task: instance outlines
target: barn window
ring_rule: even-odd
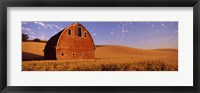
[[[82,56],[85,56],[85,53],[83,51]]]
[[[64,56],[64,53],[60,54],[63,56]]]
[[[85,31],[84,36],[86,39],[86,33]]]
[[[71,29],[68,29],[68,35],[71,35]]]
[[[81,31],[81,27],[78,27],[78,35],[80,38],[82,34]]]
[[[73,51],[72,56],[75,56],[75,53]]]

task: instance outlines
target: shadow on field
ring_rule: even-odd
[[[95,47],[102,47],[107,46],[109,45],[95,45]]]
[[[43,56],[31,53],[26,52],[22,52],[22,61],[36,60],[43,60],[45,58]]]

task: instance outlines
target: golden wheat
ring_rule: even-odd
[[[22,49],[23,55],[22,70],[25,71],[178,71],[178,50],[176,49],[166,49],[148,50],[132,48],[121,46],[111,46],[107,45],[107,46],[96,47],[95,54],[95,59],[93,60],[41,60],[43,57],[43,51],[45,44],[46,43],[36,42],[23,42],[22,44],[23,48]]]
[[[178,69],[178,62],[177,57],[168,57],[158,56],[150,57],[146,57],[142,56],[144,57],[139,57],[133,58],[135,57],[130,58],[126,58],[110,59],[112,58],[105,59],[101,58],[93,60],[77,61],[54,61],[39,61],[23,62],[22,67],[23,71],[177,71]]]

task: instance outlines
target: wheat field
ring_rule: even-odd
[[[22,70],[25,71],[178,71],[178,50],[176,49],[159,49],[149,50],[139,49],[122,46],[105,45],[103,46],[96,46],[95,55],[95,59],[93,60],[43,60],[43,51],[45,44],[46,43],[36,42],[23,42],[22,45],[22,57],[23,55],[22,62]]]

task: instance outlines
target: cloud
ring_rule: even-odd
[[[125,36],[125,34],[121,34],[120,36],[119,34],[115,36],[118,38],[124,38]]]
[[[151,25],[153,27],[156,25]]]
[[[120,25],[117,25],[117,28],[120,30],[117,30],[113,32],[114,31],[110,32],[111,35],[116,34],[114,35],[118,38],[124,38],[126,33],[127,33],[130,31],[126,28],[130,27],[130,24],[132,29],[133,28],[135,27],[131,25],[133,23],[120,23]],[[114,30],[113,28],[112,30]]]
[[[33,35],[28,36],[31,38],[29,39],[33,39],[37,38]]]
[[[122,30],[122,33],[127,33],[129,31],[127,30]]]
[[[97,33],[92,33],[94,37],[95,35],[96,37]]]
[[[39,25],[44,28],[45,28],[45,24],[41,22],[33,22],[38,25]]]
[[[38,29],[41,29],[41,28],[46,29],[52,29],[52,30],[56,28],[57,29],[62,30],[63,28],[57,25],[53,24],[48,24],[41,22],[33,22],[36,24],[40,26],[40,28],[38,26]]]
[[[121,32],[123,33],[127,33],[129,31],[125,29],[126,24],[123,24],[121,28]]]
[[[26,27],[22,27],[22,32],[30,34],[33,34],[31,35],[35,34],[31,29]]]
[[[56,28],[60,30],[64,29],[58,26],[59,25],[52,24],[52,27]]]
[[[59,33],[55,31],[54,34],[55,34]]]
[[[48,40],[48,39],[45,33],[40,33],[39,37],[40,37],[41,40]]]
[[[175,23],[171,23],[168,25],[173,25]]]
[[[164,26],[166,24],[161,24],[161,26]]]
[[[49,24],[45,24],[46,29],[53,29],[53,27]]]
[[[31,34],[36,34],[33,32],[28,32]]]
[[[30,28],[22,27],[22,30],[25,31],[31,31],[31,29]]]
[[[114,32],[110,32],[112,36],[114,33]]]

